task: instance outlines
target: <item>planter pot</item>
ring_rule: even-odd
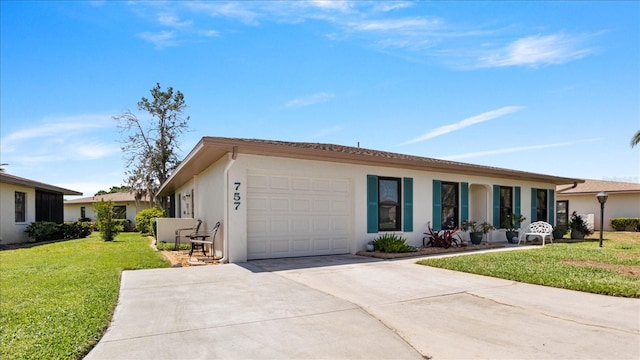
[[[372,252],[374,251],[374,247],[373,244],[368,244],[367,243],[366,248],[368,252]]]
[[[512,244],[514,244],[518,243],[518,239],[519,235],[518,231],[506,231],[505,234],[508,242]]]
[[[585,234],[577,230],[571,230],[571,239],[574,239],[583,240],[585,236]]]
[[[566,232],[567,231],[557,230],[555,231],[553,231],[553,235],[554,239],[562,239],[564,236]]]
[[[479,245],[482,241],[483,237],[483,233],[481,232],[472,232],[468,235],[470,235],[470,239],[471,243],[475,245]]]

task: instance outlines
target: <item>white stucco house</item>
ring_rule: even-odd
[[[353,253],[365,249],[367,242],[386,232],[402,234],[413,245],[421,245],[428,221],[436,229],[459,226],[462,220],[490,221],[499,229],[502,217],[511,212],[520,213],[527,217],[527,223],[539,219],[555,224],[555,190],[557,185],[579,183],[583,180],[379,151],[340,145],[213,137],[203,137],[166,182],[160,188],[158,195],[171,197],[171,216],[203,219],[205,232],[219,220],[223,224],[214,248],[224,261],[239,262],[254,259]],[[488,240],[492,242],[505,241],[504,230],[489,233]],[[157,240],[171,242],[172,238]]]
[[[152,207],[148,197],[138,200],[135,199],[135,195],[131,192],[118,192],[81,198],[70,200],[65,200],[64,207],[65,221],[77,221],[81,218],[87,218],[95,222],[96,218],[93,206],[96,202],[111,200],[114,204],[114,211],[118,219],[126,219],[130,221],[133,229],[135,226],[135,217],[138,212],[147,208]]]
[[[81,195],[83,193],[56,186],[0,172],[0,244],[22,243],[31,241],[25,232],[26,227],[31,223],[37,221],[48,221],[62,223],[64,219],[63,195]]]
[[[563,221],[560,217],[566,213],[568,217],[574,211],[588,219],[593,219],[593,225],[595,230],[600,230],[600,216],[601,208],[596,196],[599,192],[603,191],[607,193],[608,197],[605,204],[604,215],[604,230],[609,231],[613,230],[610,224],[610,219],[619,217],[640,218],[640,183],[634,183],[596,180],[587,180],[584,182],[569,186],[565,185],[558,186],[556,189],[557,194],[558,220]]]

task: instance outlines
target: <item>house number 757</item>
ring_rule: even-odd
[[[240,203],[241,197],[239,191],[238,193],[241,183],[239,182],[235,182],[234,184],[234,188],[235,190],[233,198],[234,202],[234,207],[237,211],[240,206],[241,202]]]

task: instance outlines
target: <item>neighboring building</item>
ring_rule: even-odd
[[[221,220],[222,226],[215,248],[225,261],[240,262],[253,259],[355,253],[365,249],[367,242],[386,232],[401,233],[411,245],[421,245],[428,222],[436,229],[459,226],[463,220],[488,221],[500,229],[501,219],[510,212],[520,213],[527,217],[527,222],[538,220],[555,223],[555,190],[557,185],[583,182],[579,179],[566,178],[338,145],[213,137],[203,137],[161,188],[158,195],[170,197],[174,217],[202,218],[205,231]],[[505,241],[504,230],[489,233],[489,242]],[[174,239],[157,239],[170,242]]]
[[[50,221],[58,223],[62,223],[64,219],[63,195],[83,195],[79,192],[59,187],[0,172],[0,243],[4,244],[28,242],[29,238],[25,232],[26,227],[31,223],[37,221]]]
[[[605,204],[604,215],[604,230],[608,231],[613,230],[610,224],[610,218],[625,217],[640,218],[640,183],[630,183],[609,181],[591,180],[587,180],[583,183],[573,185],[562,185],[556,187],[557,195],[558,223],[563,222],[562,218],[570,215],[574,211],[581,215],[586,215],[586,219],[593,219],[593,226],[596,230],[600,230],[600,214],[601,208],[596,196],[599,192],[603,191],[608,194],[608,198]]]
[[[146,197],[140,200],[136,201],[134,194],[131,192],[119,192],[69,200],[64,201],[65,215],[65,221],[77,221],[83,218],[87,218],[94,222],[97,219],[94,211],[93,204],[102,200],[107,201],[111,200],[114,205],[114,209],[117,219],[129,219],[133,228],[135,225],[135,217],[137,213],[144,209],[151,207],[150,200]]]

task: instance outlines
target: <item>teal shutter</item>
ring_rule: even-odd
[[[378,177],[375,175],[367,175],[367,233],[378,233]]]
[[[517,215],[522,215],[521,208],[521,187],[516,186],[515,189],[515,209],[514,213]],[[519,222],[515,224],[518,226],[519,228],[521,224]]]
[[[404,232],[413,232],[413,178],[404,178]]]
[[[531,222],[533,222],[538,221],[537,216],[537,189],[532,187],[531,192]]]
[[[493,185],[493,226],[497,229],[502,228],[502,226],[500,222],[500,186],[498,185]]]
[[[442,228],[442,205],[441,203],[442,199],[441,190],[442,192],[441,185],[441,181],[437,180],[433,180],[433,209],[432,220],[433,218],[432,228],[437,231],[440,231]]]
[[[555,225],[555,190],[549,188],[548,193],[548,219],[549,223],[553,226]]]
[[[461,222],[459,226],[461,225],[462,221],[469,221],[469,184],[466,182],[462,182],[460,185],[460,194],[461,200],[460,198],[461,203],[460,218]]]

